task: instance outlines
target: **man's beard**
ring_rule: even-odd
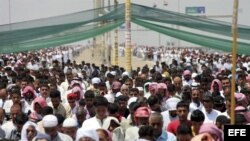
[[[158,112],[162,112],[161,108],[159,108],[161,107],[157,108],[153,111]]]
[[[178,115],[175,113],[169,113],[169,115],[173,118],[174,118]]]

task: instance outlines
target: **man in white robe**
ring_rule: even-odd
[[[98,129],[103,127],[104,123],[108,121],[108,120],[106,119],[111,118],[107,116],[107,112],[108,102],[106,98],[102,96],[96,96],[94,101],[95,111],[96,115],[95,116],[84,121],[82,125],[82,128],[87,129]]]
[[[58,132],[58,120],[56,116],[52,115],[45,115],[47,116],[43,117],[42,121],[44,129],[46,134],[50,135],[51,139],[51,141],[73,141],[73,139],[69,136],[65,134]]]

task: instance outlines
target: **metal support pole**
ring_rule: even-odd
[[[125,47],[126,51],[125,49],[126,65],[126,71],[130,73],[131,73],[132,69],[131,60],[132,59],[131,54],[131,0],[126,0],[125,7],[125,22],[126,26],[125,39]]]
[[[119,62],[118,57],[118,29],[115,29],[114,34],[114,65],[118,66],[118,60]],[[115,8],[115,10],[117,10],[118,2],[117,0],[114,0]]]
[[[9,21],[10,29],[11,31],[11,21],[12,23],[11,16],[11,0],[8,1],[9,10],[9,14],[8,12],[9,16]]]
[[[96,46],[94,47],[98,48],[94,50],[97,50],[98,53],[97,56],[101,56],[100,58],[102,59],[100,60],[102,63],[103,58],[102,57],[102,52],[103,54],[102,49],[102,36],[99,36],[95,37]],[[95,0],[93,1],[94,3],[94,8],[96,9],[95,11],[95,16],[96,18],[100,16],[102,13],[101,9],[100,9],[102,6],[102,0]],[[102,26],[102,21],[100,21],[98,26]],[[97,9],[98,7],[99,9],[98,11]]]
[[[105,39],[105,32],[102,37],[102,45],[101,43],[102,47],[101,45],[102,51],[102,64],[105,64],[106,62],[106,56],[105,58],[106,53],[104,52],[106,52],[105,48],[106,50]],[[104,22],[103,25],[101,26],[104,26]]]
[[[178,13],[180,13],[180,0],[178,0]],[[177,42],[178,45],[176,46],[180,47],[180,39],[178,39],[178,44]],[[177,29],[180,30],[180,26],[178,24]]]
[[[101,49],[102,55],[101,60],[102,64],[106,64],[106,56],[105,58],[106,53],[104,52],[106,52],[105,37],[105,32],[102,36]],[[99,0],[101,3],[101,8],[104,8],[104,0]],[[105,24],[105,21],[102,21],[101,27],[102,26],[106,25]],[[101,10],[101,14],[99,15],[103,16],[104,12],[105,11]]]
[[[118,31],[116,28],[114,35],[114,53],[115,51],[114,56],[114,65],[118,66],[119,65],[118,61],[119,63],[118,54]]]
[[[238,2],[239,4],[238,0],[234,0],[234,7],[233,14],[232,25],[233,39],[232,56],[232,72],[231,89],[231,105],[230,112],[231,116],[230,114],[231,120],[230,122],[233,126],[235,123],[235,95],[234,97],[235,89],[235,81],[236,67],[237,51],[237,41],[238,33],[237,28],[238,12]]]
[[[94,51],[96,47],[96,38],[94,36],[93,41],[91,49],[92,47],[92,58],[96,57],[95,56],[95,52]]]
[[[111,64],[111,48],[112,50],[111,43],[111,32],[106,33],[109,35],[107,35],[108,37],[107,51],[107,55],[108,53],[107,58],[108,65],[110,68]],[[110,0],[108,0],[108,10],[110,11],[111,10],[110,7]]]

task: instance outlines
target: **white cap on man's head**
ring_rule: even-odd
[[[58,124],[58,120],[56,116],[52,115],[45,115],[47,116],[43,117],[42,121],[44,129],[45,128],[56,127]]]
[[[172,97],[170,98],[166,101],[165,108],[170,111],[172,111],[176,110],[177,103],[181,101],[180,99],[175,97]]]
[[[122,75],[122,77],[129,76],[129,73],[127,72],[123,72]]]
[[[194,78],[199,75],[196,73],[192,73],[191,77]]]
[[[140,91],[144,91],[143,87],[135,87]]]
[[[111,75],[116,76],[116,71],[111,71],[110,74],[113,74]]]
[[[72,118],[68,118],[66,119],[65,119],[63,123],[63,127],[77,127],[77,125],[78,125],[76,120]]]
[[[101,82],[100,78],[96,77],[94,77],[93,79],[92,77],[91,83],[94,84],[99,84]]]
[[[86,137],[90,138],[95,141],[99,141],[99,137],[96,130],[94,129],[89,128],[91,129],[89,129],[81,128],[77,130],[76,139],[76,141],[80,141],[81,138]]]
[[[137,101],[137,97],[130,97],[128,101],[127,108],[129,108],[129,105],[132,103]]]

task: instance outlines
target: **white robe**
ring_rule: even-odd
[[[11,100],[7,100],[4,104],[3,108],[8,115],[10,112],[10,110],[13,104],[13,101]],[[31,110],[31,108],[27,102],[23,100],[21,100],[22,108],[22,112],[24,113],[28,113],[29,110]]]
[[[73,139],[69,136],[65,134],[58,132],[58,135],[52,140],[50,141],[73,141]]]
[[[132,127],[128,127],[125,134],[125,141],[134,141],[138,139],[139,137],[139,133],[138,135],[139,129],[137,126],[130,126]]]
[[[96,117],[96,116],[93,117],[88,119],[83,122],[82,127],[82,128],[87,129],[96,129],[103,128],[103,125],[106,125],[104,123],[108,121],[111,121],[106,119],[110,118],[111,117],[106,117],[105,120],[104,118],[102,123],[101,120],[97,118]]]
[[[189,112],[191,113],[195,110],[200,109],[198,110],[202,111],[204,106],[203,105],[200,101],[200,104],[198,108],[197,105],[197,104],[193,102],[191,102],[189,106]]]
[[[13,123],[12,121],[9,121],[7,122],[1,126],[2,129],[5,133],[5,138],[8,139],[9,139],[11,135],[11,131],[15,129],[16,129],[16,128]]]
[[[109,93],[103,96],[108,100],[109,103],[114,103],[116,97],[121,96],[119,95],[123,95],[119,92],[115,94],[111,91],[109,92],[107,92]]]
[[[205,120],[204,123],[215,123],[216,119],[220,114],[221,116],[221,112],[217,110],[213,109],[210,113],[208,113],[204,110],[206,109],[204,107],[202,111],[203,112],[205,116]]]

